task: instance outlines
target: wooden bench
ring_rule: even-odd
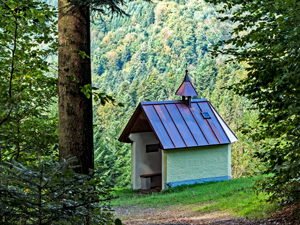
[[[152,173],[154,174],[149,174],[141,175],[139,176],[145,178],[150,177],[162,175],[162,173]]]
[[[141,189],[143,190],[147,190],[151,189],[151,185],[152,181],[151,183],[153,177],[160,176],[163,174],[159,173],[154,173],[152,174],[148,174],[140,175],[141,179]]]

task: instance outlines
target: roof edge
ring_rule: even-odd
[[[192,148],[204,147],[213,146],[228,145],[232,144],[232,142],[228,142],[230,143],[226,143],[212,144],[201,145],[193,146],[179,147],[169,148],[162,149],[166,151],[171,150],[183,149]]]
[[[160,139],[159,138],[154,129],[149,119],[142,106],[143,105],[142,103],[144,102],[140,102],[135,111],[124,129],[118,140],[118,141],[126,143],[131,143],[129,137],[131,133],[131,129],[133,128],[134,124],[132,126],[132,124],[136,118],[138,116],[143,112],[145,113],[147,120],[152,130],[152,131],[156,137],[159,142],[161,148],[164,149]]]
[[[140,112],[137,112],[142,109],[141,103],[139,103],[136,109],[130,119],[127,123],[127,124],[123,130],[123,131],[120,136],[118,140],[118,141],[128,143],[125,140],[126,136],[128,137],[130,135],[130,128],[131,124],[134,120],[137,115],[139,115]],[[129,134],[127,134],[128,132]]]
[[[210,106],[213,110],[212,111],[217,114],[216,115],[217,120],[219,120],[219,122],[226,135],[230,142],[231,143],[237,142],[238,140],[237,136],[235,134],[224,120],[219,114],[212,104],[209,101],[210,105]],[[225,130],[225,126],[224,128],[223,123],[235,138],[237,140],[232,140],[232,139],[226,131]]]
[[[141,105],[145,105],[160,104],[181,104],[185,101],[179,100],[172,100],[168,101],[160,101],[144,102],[140,102]],[[192,104],[193,103],[200,102],[210,102],[206,99],[191,99]]]

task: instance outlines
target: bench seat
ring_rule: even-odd
[[[161,183],[161,175],[163,174],[159,173],[155,173],[151,174],[148,174],[140,175],[141,179],[141,189],[143,190],[147,190],[151,189],[152,185],[156,186],[152,183],[157,183],[157,181],[156,182],[152,182],[154,177],[160,176],[160,178],[156,178],[156,180],[159,179],[159,181],[158,182]]]

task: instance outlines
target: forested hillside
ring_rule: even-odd
[[[200,223],[209,217],[214,221],[239,221],[248,223],[282,223],[299,224],[300,192],[299,178],[300,152],[299,126],[300,122],[298,64],[297,40],[300,36],[297,31],[300,8],[298,2],[260,1],[249,2],[218,0],[162,0],[155,2],[148,0],[113,0],[105,1],[83,0],[19,0],[15,1],[0,1],[0,93],[0,216],[4,224],[55,223],[122,224],[118,215],[126,217],[123,222],[139,223],[143,220],[152,222],[171,221],[190,222],[196,216]],[[192,98],[208,99],[240,140],[231,145],[231,158],[222,146],[209,156],[200,156],[201,160],[190,153],[183,155],[177,149],[167,157],[159,158],[163,162],[162,178],[168,171],[167,188],[161,191],[159,187],[145,188],[137,192],[128,189],[132,180],[134,190],[140,174],[131,178],[131,146],[117,140],[140,102],[144,102],[146,112],[155,111],[158,115],[152,125],[160,118],[175,147],[194,146],[180,130],[191,131],[196,142],[201,145],[200,132],[194,132],[193,120],[203,127],[193,108],[191,115],[195,118],[182,124],[185,109],[176,104],[178,109],[167,106],[150,108],[150,101],[164,101],[182,99],[174,94],[184,79],[185,71],[189,73],[192,82],[199,95]],[[217,172],[231,165],[231,174],[209,174],[214,178],[222,180],[230,175],[235,179],[229,181],[188,185],[181,185],[190,173],[193,180],[194,174],[180,166],[186,164],[195,171],[199,168],[207,172],[206,164],[217,166],[210,171]],[[215,138],[222,144],[222,135],[214,122],[202,112],[203,119],[207,119]],[[150,177],[158,177],[159,173],[152,174],[145,170],[141,176],[147,184]],[[147,155],[147,162],[138,167],[153,169],[151,155]],[[215,163],[218,156],[226,157],[228,163]],[[179,136],[172,136],[177,127],[183,142],[177,143]],[[168,116],[173,120],[172,127],[164,123]],[[157,145],[147,146],[146,152],[153,152]],[[206,132],[202,132],[209,144],[216,143],[211,141]],[[135,124],[143,125],[143,114]],[[179,169],[169,174],[167,167]],[[148,135],[143,144],[151,144]],[[146,157],[137,155],[143,162]],[[154,181],[151,186],[160,185]],[[226,220],[220,219],[224,213]],[[267,219],[256,220],[260,216]]]
[[[105,165],[110,169],[107,173],[109,182],[122,186],[130,183],[130,145],[117,142],[120,133],[130,118],[138,103],[142,101],[157,101],[175,99],[180,98],[174,94],[182,81],[186,64],[193,83],[199,95],[198,98],[205,98],[209,99],[239,138],[239,142],[232,147],[232,177],[245,176],[254,169],[256,164],[251,158],[251,154],[260,147],[251,141],[236,129],[247,124],[255,123],[256,113],[246,109],[251,105],[243,98],[235,95],[222,87],[232,84],[245,76],[244,69],[246,65],[233,64],[229,66],[224,64],[225,56],[221,56],[216,59],[212,59],[209,53],[209,49],[220,40],[229,38],[233,24],[226,22],[220,22],[216,19],[217,15],[215,7],[202,1],[181,1],[164,1],[152,4],[141,1],[128,4],[126,11],[132,16],[128,17],[112,17],[94,18],[91,28],[93,85],[105,92],[115,97],[117,101],[126,104],[122,108],[109,104],[104,106],[94,105],[94,119],[96,126],[94,130],[95,146],[95,161],[101,165]]]
[[[92,70],[93,84],[102,91],[115,97],[118,102],[125,103],[124,108],[109,104],[104,105],[94,104],[94,133],[95,163],[108,169],[105,173],[109,183],[119,186],[124,186],[130,184],[130,144],[120,143],[117,139],[140,101],[156,101],[180,99],[174,94],[184,78],[184,71],[187,65],[191,79],[199,95],[197,98],[206,98],[210,100],[219,113],[238,137],[239,141],[232,146],[232,177],[246,176],[251,172],[258,169],[258,164],[252,157],[254,152],[260,148],[260,143],[255,143],[249,139],[249,135],[243,135],[237,128],[256,125],[257,112],[248,110],[250,103],[246,98],[235,95],[230,90],[222,89],[246,77],[245,65],[235,64],[225,65],[226,56],[220,56],[213,60],[209,51],[218,41],[230,38],[230,32],[235,25],[227,21],[221,22],[216,18],[220,15],[216,12],[218,8],[202,0],[195,0],[187,1],[183,0],[171,1],[163,1],[152,3],[140,1],[129,3],[124,10],[131,16],[115,17],[103,16],[102,18],[93,17],[91,25]],[[57,5],[57,0],[45,0],[50,4]],[[230,15],[232,11],[225,12]]]

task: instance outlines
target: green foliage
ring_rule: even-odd
[[[100,104],[104,106],[105,104],[110,102],[111,103],[114,105],[115,105],[116,101],[112,96],[108,95],[103,92],[99,92],[99,88],[95,87],[94,88],[91,84],[87,84],[83,86],[81,86],[79,87],[81,92],[86,95],[87,98],[89,98],[92,96],[94,97],[94,101],[96,102],[100,101]],[[75,83],[79,83],[79,80],[77,79],[73,76],[66,76],[71,80],[69,81],[74,81]],[[117,103],[118,106],[122,107],[125,106],[121,103]]]
[[[0,1],[0,11],[1,13],[0,22],[0,87],[0,161],[11,161],[12,159],[24,161],[33,159],[36,149],[40,149],[40,153],[47,155],[53,154],[48,148],[57,142],[57,133],[55,133],[58,123],[57,118],[53,118],[49,116],[48,109],[54,102],[54,98],[57,94],[57,79],[51,76],[51,65],[47,61],[48,57],[54,54],[57,50],[56,29],[56,10],[46,4],[39,1],[31,0],[22,0],[18,1]]]
[[[233,0],[229,1],[217,0],[206,0],[215,4],[223,3],[223,9],[219,12],[232,11],[234,5],[239,5],[239,10],[234,12],[232,17],[225,15],[222,20],[229,20],[238,24],[232,32],[232,38],[218,43],[214,48],[214,54],[230,54],[235,61],[248,63],[247,73],[247,77],[231,87],[238,95],[245,96],[252,101],[253,107],[259,111],[258,120],[263,124],[258,127],[252,137],[255,142],[271,139],[275,141],[270,145],[267,141],[261,150],[256,155],[261,161],[267,165],[263,173],[270,176],[256,183],[258,191],[266,191],[272,193],[270,200],[282,200],[288,203],[300,200],[299,189],[299,182],[300,172],[299,168],[300,156],[300,150],[299,146],[300,140],[299,126],[300,122],[299,93],[299,76],[300,72],[298,60],[299,56],[299,38],[298,25],[300,5],[298,1],[258,1],[244,2]]]
[[[69,224],[73,223],[78,224],[113,224],[113,217],[108,201],[114,197],[110,193],[112,189],[106,183],[104,178],[99,176],[100,171],[91,171],[89,175],[78,174],[73,172],[71,165],[77,160],[73,158],[66,161],[59,163],[47,160],[43,160],[35,165],[27,166],[26,167],[22,164],[14,161],[13,164],[7,163],[8,167],[0,166],[0,209],[1,223],[6,224]],[[115,224],[121,224],[118,219]]]
[[[115,122],[109,123],[110,127],[108,129],[102,130],[100,129],[102,128],[101,123],[97,128],[102,132],[96,131],[94,135],[95,145],[95,160],[101,167],[106,169],[100,174],[106,178],[106,182],[111,185],[118,187],[124,187],[129,185],[131,180],[130,169],[130,146],[124,145],[117,140],[116,139],[121,130],[120,122],[113,120],[117,118],[110,118]]]
[[[76,53],[80,55],[83,59],[88,58],[89,58],[91,57],[87,55],[85,51],[75,50],[74,53]]]

